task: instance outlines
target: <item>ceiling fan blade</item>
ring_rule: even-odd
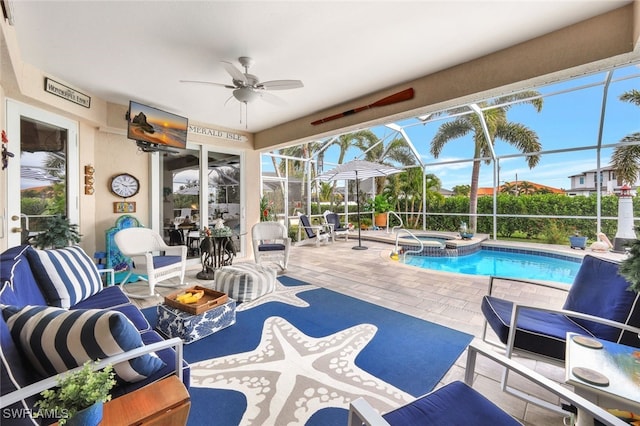
[[[285,90],[299,88],[305,87],[304,86],[301,80],[274,80],[262,82],[257,85],[257,88],[268,90]]]
[[[233,89],[235,89],[235,86],[224,84],[206,81],[185,80],[184,80],[180,80],[181,83],[193,83],[211,85],[223,87]]]
[[[233,80],[236,80],[242,82],[246,84],[247,83],[247,79],[246,77],[236,66],[229,62],[225,61],[221,61],[222,66],[224,67],[226,71],[230,74]]]
[[[279,97],[267,92],[261,91],[262,92],[258,92],[260,97],[265,101],[271,104],[278,106],[286,106],[287,104],[284,100]]]

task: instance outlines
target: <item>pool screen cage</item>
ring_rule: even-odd
[[[424,113],[418,116],[339,134],[263,154],[262,193],[272,203],[277,219],[287,224],[301,212],[318,221],[325,210],[335,211],[347,222],[355,221],[356,196],[365,206],[378,194],[387,195],[405,210],[394,208],[391,216],[403,226],[424,229],[446,223],[481,222],[493,239],[498,239],[499,221],[523,219],[578,219],[595,223],[595,233],[601,232],[603,221],[617,221],[616,214],[603,215],[602,200],[605,195],[619,195],[623,183],[609,164],[615,148],[622,145],[640,145],[640,102],[621,97],[640,93],[640,69],[638,64],[632,64],[512,93],[503,94]],[[559,192],[569,196],[596,195],[596,209],[591,214],[525,214],[501,213],[498,203],[499,194],[528,195],[534,193]],[[360,181],[360,194],[355,194],[355,181],[321,182],[315,178],[322,173],[354,158],[384,163],[407,172],[394,179],[368,179]],[[474,165],[481,171],[476,178],[487,185],[477,184],[478,197],[492,197],[490,211],[440,211],[433,207],[443,197],[464,193],[464,184],[455,186],[456,192],[437,183],[456,173],[472,185]],[[524,152],[504,141],[511,136],[495,132],[493,120],[503,115],[508,123],[523,123],[524,128],[536,132],[540,149]],[[560,188],[535,183],[553,171]],[[454,126],[468,126],[457,129],[459,138],[442,139]],[[572,174],[570,166],[579,157],[578,171]],[[372,210],[362,209],[362,217],[372,217]],[[442,148],[438,158],[434,153],[434,146]],[[446,150],[453,146],[460,147],[462,151]],[[486,142],[476,150],[479,138]],[[640,185],[639,180],[631,185],[634,190]],[[562,184],[562,178],[570,185],[569,190]],[[548,168],[547,162],[561,165]],[[541,108],[537,115],[532,107]],[[486,207],[487,198],[480,203]],[[454,153],[465,152],[466,157]]]

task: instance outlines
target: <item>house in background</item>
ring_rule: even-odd
[[[542,193],[565,194],[564,190],[528,181],[523,180],[519,181],[506,182],[497,188],[497,192],[500,193],[510,192],[515,194],[516,191],[520,195],[529,195],[538,193]],[[478,190],[478,196],[493,196],[493,187],[480,187]]]
[[[591,169],[575,175],[569,176],[571,183],[570,189],[566,191],[567,195],[572,196],[576,196],[580,195],[585,196],[596,193],[598,182],[597,178],[598,174],[598,169]],[[617,177],[615,170],[610,166],[600,168],[600,176],[599,180],[601,188],[601,193],[605,195],[620,194],[620,190],[622,183]],[[631,186],[636,189],[640,184],[640,178]],[[632,189],[632,194],[635,196],[636,191]]]

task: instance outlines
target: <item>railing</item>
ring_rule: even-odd
[[[413,233],[406,229],[402,228],[403,229],[398,229],[398,232],[396,233],[395,246],[395,253],[398,253],[399,249],[399,245],[398,247],[400,233],[403,232],[407,234],[417,241],[420,245],[420,249],[416,250],[408,250],[403,253],[403,263],[406,259],[406,255],[410,253],[421,253],[424,248],[424,245],[422,241],[413,234]]]
[[[398,229],[400,229],[404,227],[403,221],[401,217],[394,211],[391,211],[387,212],[387,219],[386,224],[387,222],[386,231],[388,233],[394,233]],[[388,216],[393,215],[399,220],[400,224],[393,227],[392,226],[391,232],[389,230],[389,225],[390,221]]]

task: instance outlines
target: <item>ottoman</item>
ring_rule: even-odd
[[[230,266],[225,266],[215,272],[215,290],[226,293],[229,297],[234,299],[238,302],[245,302],[253,300],[275,290],[275,286],[276,274],[276,270],[259,265],[250,263],[243,263]]]
[[[200,339],[236,323],[235,307],[237,302],[230,297],[226,303],[199,314],[195,315],[164,304],[157,306],[157,312],[158,316],[156,329],[169,338],[179,337],[187,344]]]

